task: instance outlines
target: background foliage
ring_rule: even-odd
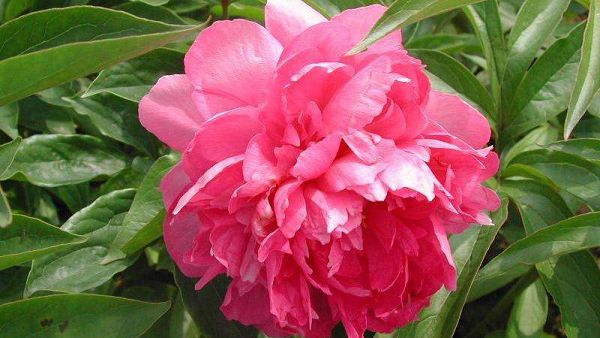
[[[0,330],[2,337],[257,337],[261,333],[225,319],[218,310],[228,281],[222,276],[197,293],[193,281],[180,274],[168,256],[161,238],[164,211],[157,183],[178,158],[141,127],[137,119],[137,103],[161,75],[182,72],[182,57],[197,33],[216,19],[238,17],[263,22],[264,0],[238,0],[226,6],[214,0],[0,0]],[[403,27],[405,45],[413,55],[423,60],[436,88],[461,95],[485,114],[493,128],[493,144],[502,157],[501,172],[488,184],[503,195],[503,207],[493,214],[495,227],[475,227],[451,238],[459,279],[457,292],[438,291],[419,320],[390,335],[371,333],[379,337],[600,337],[600,274],[597,248],[600,242],[600,0],[396,0],[366,39],[354,49],[356,53],[393,30]],[[328,17],[348,8],[385,2],[377,0],[306,0],[312,6]],[[343,338],[343,328],[333,334]]]

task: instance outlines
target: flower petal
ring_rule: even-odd
[[[193,85],[185,75],[171,75],[162,77],[146,96],[141,100],[139,108],[139,118],[142,125],[170,147],[179,151],[183,151],[191,140],[204,119],[193,103],[192,99]]]
[[[284,45],[288,44],[292,39],[308,28],[316,24],[326,21],[326,18],[309,6],[300,0],[269,0],[265,7],[265,24],[270,33],[275,37]]]

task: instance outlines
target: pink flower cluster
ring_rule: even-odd
[[[140,104],[140,119],[144,126],[169,146],[183,153],[182,160],[164,179],[161,185],[168,211],[163,234],[171,256],[186,275],[199,278],[198,290],[219,274],[227,274],[232,281],[221,309],[228,318],[258,327],[270,336],[302,335],[308,337],[327,337],[341,320],[350,338],[362,336],[366,329],[385,333],[416,319],[433,294],[443,286],[451,290],[456,286],[456,273],[447,236],[464,230],[471,224],[492,224],[485,211],[499,207],[498,195],[481,184],[497,173],[498,156],[485,146],[490,137],[490,126],[481,114],[458,97],[432,90],[423,65],[402,47],[400,31],[390,35],[360,54],[348,55],[348,51],[364,38],[386,8],[371,6],[343,12],[329,21],[299,0],[270,0],[266,6],[266,28],[246,20],[218,21],[201,33],[185,57],[185,75],[163,76]]]

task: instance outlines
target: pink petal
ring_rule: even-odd
[[[340,137],[334,135],[332,136],[328,136],[322,140],[310,146],[300,154],[296,163],[292,169],[291,174],[303,180],[310,180],[318,177],[327,171],[335,158],[340,145]]]
[[[375,117],[381,113],[387,101],[387,95],[393,83],[398,79],[397,75],[391,74],[390,60],[386,57],[380,57],[359,72],[339,90],[331,100],[323,112],[323,123],[325,132],[330,133],[337,131],[349,131],[359,129],[371,122]]]
[[[300,0],[269,0],[265,7],[265,20],[266,26],[270,33],[280,41],[284,45],[288,44],[295,37],[308,28],[316,24],[327,21],[322,15]]]
[[[490,139],[491,133],[489,124],[485,117],[474,108],[455,95],[447,94],[435,91],[431,91],[426,111],[427,116],[439,124],[451,134],[463,140],[474,148],[480,148],[486,145]]]
[[[397,150],[385,160],[389,164],[379,176],[383,183],[385,183],[391,191],[398,191],[402,189],[409,189],[421,193],[430,201],[435,197],[434,190],[435,177],[427,165],[415,156],[401,150]]]
[[[185,75],[171,75],[162,77],[146,96],[141,100],[139,108],[139,118],[142,125],[170,147],[179,151],[183,151],[191,140],[204,119],[195,106],[192,101],[193,86]]]
[[[255,135],[263,131],[263,127],[257,117],[257,113],[256,109],[248,107],[240,108],[220,114],[205,122],[198,130],[194,138],[189,147],[184,154],[184,160],[187,172],[196,176],[200,175],[213,164],[229,157],[235,156],[244,153],[250,140]]]
[[[280,43],[268,33],[266,29],[255,23],[244,20],[235,20],[231,21],[218,21],[201,32],[185,57],[185,71],[194,84],[201,95],[196,100],[202,110],[211,115],[237,107],[248,105],[257,106],[261,104],[266,96],[268,87],[282,49]]]

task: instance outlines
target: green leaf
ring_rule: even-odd
[[[108,92],[128,100],[135,102],[139,102],[143,96],[147,94],[160,77],[170,74],[179,74],[183,73],[183,53],[168,49],[161,48],[129,61],[121,63],[108,69],[102,71],[82,96],[85,98],[100,93]]]
[[[18,130],[17,128],[19,112],[19,108],[16,103],[12,103],[4,106],[0,106],[0,130],[10,137],[14,139],[14,138],[18,137]]]
[[[26,262],[46,254],[67,249],[85,241],[85,237],[80,236],[63,231],[51,225],[37,219],[19,215],[13,215],[13,221],[8,227],[0,230],[0,270]]]
[[[597,291],[600,287],[600,272],[593,257],[587,252],[576,252],[536,264],[539,275],[561,310],[563,324],[569,337],[584,337],[593,336],[599,328],[600,318],[600,295]],[[507,193],[518,207],[527,233],[531,233],[542,228],[571,216],[571,212],[557,193],[550,187],[540,182],[525,180],[513,181],[505,180],[502,187],[503,191]],[[573,141],[560,143],[567,144]]]
[[[19,18],[0,27],[0,41],[7,41],[0,50],[0,106],[27,96],[39,91],[101,70],[125,60],[138,56],[167,43],[174,41],[199,30],[201,26],[172,25],[136,17],[127,13],[100,7],[90,7],[82,6],[36,12]]]
[[[123,169],[126,165],[124,156],[97,138],[85,135],[35,135],[24,140],[16,154],[15,159],[8,171],[1,175],[0,179],[7,179],[16,175],[16,178],[24,178],[31,183],[39,186],[48,187],[75,184],[89,181],[100,176],[111,176]]]
[[[418,50],[410,50],[411,54],[420,59],[427,65],[427,70],[436,76],[454,89],[458,93],[463,95],[469,100],[481,107],[488,118],[492,119],[495,110],[493,101],[488,92],[474,75],[463,65],[448,55],[438,51],[417,49]]]
[[[433,34],[415,38],[405,44],[406,49],[421,49],[436,50],[447,54],[469,52],[480,52],[481,48],[475,36],[471,34]]]
[[[548,313],[548,298],[543,283],[538,280],[525,289],[518,297],[515,301],[510,317],[506,333],[506,338],[528,338],[541,337]]]
[[[137,1],[135,2],[126,2],[120,5],[113,7],[114,9],[127,12],[136,16],[156,21],[160,21],[166,23],[179,25],[180,24],[187,24],[187,22],[170,9],[165,7],[155,6],[149,5],[142,2]]]
[[[49,104],[34,95],[19,101],[19,123],[22,127],[44,133],[55,134],[75,134],[75,125],[72,118],[71,113],[68,108]]]
[[[515,157],[511,163],[516,164],[525,165],[533,169],[543,176],[547,177],[551,184],[572,195],[583,201],[595,210],[600,210],[600,165],[577,155],[553,149],[541,149],[525,152]],[[507,169],[507,171],[511,169],[510,165]],[[503,172],[503,176],[509,175]]]
[[[505,109],[509,107],[515,93],[517,93],[517,87],[540,49],[546,40],[552,33],[559,23],[562,17],[563,13],[568,7],[570,0],[555,0],[550,2],[535,0],[526,0],[520,10],[515,23],[509,36],[508,43],[508,50],[507,63],[503,79],[502,92],[502,105]]]
[[[504,180],[501,186],[501,191],[507,194],[517,207],[526,229],[530,229],[531,224],[539,227],[542,224],[546,225],[556,223],[572,216],[570,210],[556,190],[550,186],[543,183],[529,179],[521,179],[519,180]],[[520,275],[517,274],[511,274],[507,275],[500,275],[493,279],[489,279],[484,282],[478,279],[476,281],[469,296],[470,301],[477,299],[494,291],[508,284]],[[524,268],[523,273],[528,271]]]
[[[580,156],[590,161],[600,164],[600,143],[600,139],[575,139],[571,140],[558,142],[551,144],[547,148],[561,151],[566,153],[573,154]]]
[[[567,109],[571,89],[575,83],[575,75],[580,53],[581,42],[583,38],[584,26],[580,24],[565,37],[556,41],[536,62],[527,73],[517,88],[512,104],[506,114],[504,135],[506,139],[515,139],[523,133],[549,120]]]
[[[184,305],[192,317],[203,337],[214,338],[256,338],[258,331],[252,327],[245,327],[237,322],[228,320],[219,309],[224,299],[228,283],[227,277],[223,275],[218,276],[200,290],[196,291],[194,287],[195,282],[185,276],[176,268],[175,275],[175,281],[181,293]]]
[[[12,212],[8,201],[6,197],[4,192],[0,185],[0,228],[4,228],[8,226],[12,221]]]
[[[7,171],[12,164],[18,151],[22,141],[23,140],[19,137],[14,140],[10,142],[0,145],[0,178]]]
[[[582,53],[581,59],[577,76],[577,80],[570,101],[564,128],[564,133],[565,139],[568,138],[577,124],[581,119],[590,105],[594,97],[600,90],[600,0],[591,0],[590,6],[590,10],[583,40]]]
[[[141,249],[145,246],[161,236],[162,232],[162,221],[164,217],[164,210],[162,194],[159,188],[159,184],[165,174],[175,165],[178,160],[177,156],[173,155],[167,155],[158,159],[150,169],[141,184],[136,195],[132,205],[123,222],[118,234],[110,247],[109,253],[104,260],[105,263],[120,259]],[[126,245],[127,251],[122,251]],[[133,240],[135,245],[129,243]]]
[[[75,235],[85,236],[89,239],[84,243],[74,246],[58,254],[52,254],[41,257],[34,260],[27,281],[24,293],[26,297],[43,290],[74,293],[84,291],[100,285],[109,280],[115,274],[123,270],[133,263],[136,257],[103,265],[102,261],[108,252],[108,247],[117,234],[124,216],[131,204],[135,193],[135,189],[127,189],[110,193],[99,198],[94,202],[71,217],[61,228],[62,230]]]
[[[24,286],[27,276],[29,268],[16,266],[2,271],[0,271],[0,304],[8,303],[22,298],[23,285]]]
[[[358,53],[365,50],[372,44],[398,29],[433,16],[440,14],[471,4],[477,3],[484,0],[397,0],[392,4],[378,21],[365,39],[352,49],[349,53]]]
[[[501,163],[503,168],[507,166],[511,162],[513,158],[522,153],[528,151],[542,148],[542,147],[558,140],[558,130],[548,125],[545,125],[533,130],[521,139],[511,147],[510,147],[508,151],[502,154],[502,158]]]
[[[595,247],[600,245],[600,212],[596,212],[573,217],[535,232],[523,239],[515,242],[481,269],[477,277],[479,283],[484,283],[490,280],[512,276],[518,276],[529,270],[533,265],[554,257]]]
[[[491,215],[495,226],[475,226],[460,234],[451,236],[450,240],[452,247],[458,278],[456,291],[452,292],[442,289],[435,294],[431,301],[431,305],[421,312],[419,321],[410,324],[396,331],[393,336],[396,338],[445,337],[449,338],[453,336],[475,276],[488,250],[508,215],[508,204],[506,198],[502,198],[502,207]]]
[[[139,123],[138,112],[138,106],[136,103],[119,98],[109,94],[97,95],[92,98],[86,98],[66,99],[77,113],[88,118],[93,125],[102,135],[135,147],[148,155],[153,156],[157,153],[157,142],[152,142],[155,138]]]
[[[161,6],[168,3],[170,1],[168,0],[129,0],[135,2],[140,2],[145,3],[152,6]]]
[[[170,308],[170,302],[158,303],[151,303],[122,298],[97,295],[53,295],[34,298],[0,305],[0,330],[4,337],[59,338],[101,337],[108,338],[136,338],[146,330]]]
[[[464,7],[465,13],[471,22],[483,48],[485,58],[487,62],[487,68],[490,80],[493,95],[496,105],[500,100],[500,86],[504,71],[504,67],[506,62],[506,44],[504,40],[504,35],[497,0],[489,0],[482,3],[471,6]]]

